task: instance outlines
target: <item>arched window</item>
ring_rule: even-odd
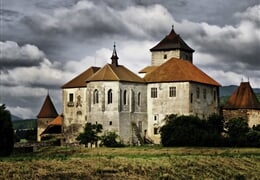
[[[108,100],[108,104],[111,104],[112,102],[112,89],[111,89],[109,90],[108,91],[108,96],[107,94]]]
[[[138,106],[142,105],[141,104],[141,93],[139,91],[138,95],[137,99],[138,97],[137,102]]]
[[[98,91],[99,90],[95,89],[93,95],[93,104],[95,104],[99,103]]]
[[[123,95],[123,104],[126,105],[127,103],[127,92],[128,91],[124,90]]]

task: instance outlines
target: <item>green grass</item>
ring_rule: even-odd
[[[0,159],[0,179],[104,179],[194,179],[258,179],[260,176],[260,148],[196,148],[185,147],[173,148],[165,148],[159,147],[138,147],[116,148],[94,148],[50,147],[42,148],[31,154],[16,155],[6,158]]]

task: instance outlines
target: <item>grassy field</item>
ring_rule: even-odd
[[[31,154],[15,155],[11,157],[0,159],[0,179],[91,179],[179,179],[260,179],[260,149],[254,148],[173,148],[151,147],[107,148],[92,148],[50,147],[52,148],[42,148]]]

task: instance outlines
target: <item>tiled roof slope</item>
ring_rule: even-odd
[[[62,119],[61,115],[60,115],[55,118],[55,119],[48,123],[48,126],[51,126],[60,125],[61,127],[62,123]]]
[[[92,81],[118,81],[135,82],[144,83],[144,80],[140,77],[123,66],[121,65],[110,64],[106,64],[104,67],[97,71],[97,72],[87,79],[87,82]]]
[[[156,69],[150,73],[147,74],[144,78],[146,82],[195,82],[216,86],[221,86],[221,85],[202,71],[194,65],[188,61],[175,58],[172,58],[161,65]]]
[[[149,73],[156,69],[158,66],[148,66],[139,71],[139,73]]]
[[[260,104],[257,99],[251,87],[249,82],[241,82],[240,86],[237,88],[228,100],[226,104],[224,105],[224,109],[260,109]]]
[[[190,52],[194,52],[194,50],[187,45],[178,34],[175,33],[174,29],[172,29],[172,30],[164,39],[160,41],[157,45],[150,49],[150,51],[159,51],[174,50],[178,49]]]
[[[101,68],[99,67],[91,67],[89,68],[85,71],[73,79],[62,86],[62,88],[72,88],[85,87],[86,85],[86,79],[88,78],[95,73]]]
[[[48,94],[39,113],[37,116],[37,118],[55,118],[59,115],[58,114],[53,103],[52,102],[51,98],[50,98],[49,94]]]

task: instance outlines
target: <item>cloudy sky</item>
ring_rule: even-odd
[[[232,0],[144,0],[108,0],[104,1],[98,0],[0,0],[0,104],[4,103],[13,114],[25,118],[35,118],[39,111],[49,89],[50,94],[59,113],[62,113],[61,102],[61,86],[90,66],[102,66],[106,63],[110,63],[110,59],[114,42],[116,42],[119,59],[119,63],[136,72],[150,64],[151,56],[149,49],[155,45],[169,33],[173,25],[176,32],[195,50],[193,63],[223,85],[239,85],[242,79],[245,81],[250,80],[251,85],[255,88],[260,88],[260,0],[246,0],[242,1]]]

